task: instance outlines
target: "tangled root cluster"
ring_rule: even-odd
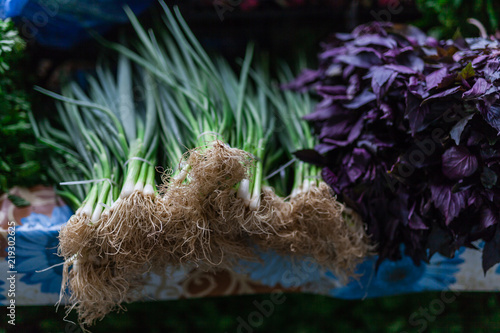
[[[69,220],[66,224],[62,226],[59,235],[59,254],[66,259],[71,257],[89,244],[92,240],[96,229],[90,224],[90,218],[77,211]]]
[[[76,308],[81,325],[91,325],[97,320],[102,319],[107,313],[120,308],[123,302],[132,300],[131,296],[133,290],[137,289],[142,285],[140,276],[130,274],[129,267],[123,264],[119,265],[115,255],[109,254],[111,247],[94,233],[94,237],[87,240],[84,246],[79,248],[77,252],[68,257],[65,256],[65,261],[63,269],[63,279],[61,290],[60,302],[63,300],[68,303],[68,313]],[[60,234],[62,245],[66,241],[67,233]],[[87,228],[95,228],[87,224]],[[82,223],[87,219],[81,218]],[[63,252],[61,244],[60,251]]]
[[[150,263],[158,250],[158,240],[162,226],[161,221],[157,215],[156,210],[156,200],[154,195],[147,195],[138,191],[134,191],[131,195],[116,202],[107,214],[104,214],[97,228],[97,237],[100,241],[101,247],[107,249],[107,254],[113,257],[115,265],[120,268],[122,267],[132,276],[143,274],[151,269]]]
[[[65,299],[69,305],[68,312],[75,308],[83,325],[92,325],[96,320],[101,319],[109,312],[121,308],[122,303],[138,298],[138,291],[143,284],[142,280],[143,274],[150,270],[152,260],[160,250],[157,246],[159,233],[161,229],[161,222],[156,216],[156,198],[139,192],[135,192],[128,197],[120,200],[92,226],[88,217],[80,214],[75,214],[66,225],[62,227],[59,237],[60,241],[59,252],[65,259],[60,301]]]
[[[163,224],[163,247],[173,260],[179,262],[192,262],[205,269],[228,267],[242,258],[249,258],[253,256],[247,240],[238,223],[241,217],[235,214],[232,208],[237,199],[234,186],[249,176],[249,169],[253,162],[251,156],[244,151],[230,147],[220,141],[214,141],[210,147],[191,150],[185,163],[191,168],[187,179],[177,179],[170,177],[162,187],[163,194],[157,205],[158,214]]]
[[[60,231],[60,253],[65,259],[61,297],[67,297],[72,310],[76,308],[82,325],[91,325],[111,311],[122,308],[122,303],[136,299],[143,284],[142,277],[150,270],[163,273],[168,265],[193,264],[204,270],[236,267],[244,260],[258,260],[254,248],[255,244],[263,250],[273,250],[281,254],[313,258],[322,266],[333,271],[340,277],[352,276],[356,267],[372,250],[362,222],[358,215],[349,211],[335,199],[331,190],[325,183],[314,185],[287,200],[277,196],[271,188],[262,188],[259,207],[250,207],[244,199],[238,197],[236,187],[242,180],[251,178],[249,171],[254,162],[252,156],[242,150],[231,148],[218,140],[209,146],[191,150],[184,160],[190,171],[178,177],[166,177],[160,188],[160,195],[149,195],[136,191],[126,198],[122,198],[94,225],[90,225],[90,218],[76,213]]]
[[[264,250],[272,249],[282,254],[292,254],[299,257],[313,257],[322,267],[333,271],[340,277],[352,276],[356,267],[372,250],[361,219],[354,213],[347,214],[344,210],[344,206],[335,199],[330,188],[323,182],[318,186],[311,186],[308,191],[299,193],[290,200],[288,210],[289,210],[288,221],[283,224],[284,228],[280,229],[276,235],[270,235],[256,238],[256,243]]]

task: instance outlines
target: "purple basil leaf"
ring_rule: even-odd
[[[285,89],[299,91],[306,91],[312,83],[313,83],[319,78],[320,74],[320,72],[315,70],[314,70],[307,69],[303,70],[301,74],[291,82],[287,84],[282,85],[281,89]]]
[[[408,67],[402,65],[392,64],[387,64],[389,65],[384,65],[385,68],[395,71],[402,74],[416,74],[416,72],[412,69]]]
[[[321,154],[325,154],[337,148],[335,145],[333,145],[326,143],[320,143],[315,146],[315,150],[319,153]]]
[[[486,80],[482,78],[478,78],[475,83],[471,89],[463,93],[462,98],[467,99],[477,98],[478,97],[486,93],[486,91],[490,88],[491,84],[486,81]]]
[[[335,86],[325,86],[321,85],[321,86],[316,87],[316,91],[321,95],[334,95],[332,96],[339,95],[345,95],[346,93],[346,87],[344,86],[339,85]]]
[[[334,77],[341,76],[343,73],[343,66],[340,64],[331,64],[324,72],[324,74],[328,77]]]
[[[424,120],[426,116],[429,112],[429,108],[428,105],[421,105],[421,100],[416,97],[411,93],[407,93],[406,102],[405,118],[408,119],[411,133],[413,137],[419,131],[424,128],[423,123],[424,125]]]
[[[336,117],[345,117],[347,114],[347,110],[336,104],[334,104],[329,106],[320,108],[318,104],[315,111],[309,114],[304,116],[303,119],[309,121],[323,121]]]
[[[488,55],[482,55],[473,59],[472,62],[471,61],[473,67],[476,67],[481,64],[485,62],[489,57]]]
[[[489,208],[485,207],[481,209],[480,218],[480,224],[483,229],[485,229],[491,226],[499,223],[500,219],[500,212],[498,211],[494,211]]]
[[[341,55],[336,58],[338,62],[339,61],[349,65],[355,66],[360,68],[364,68],[368,69],[374,66],[377,66],[382,64],[380,57],[376,53],[372,52],[362,52],[355,55]]]
[[[387,81],[381,88],[379,91],[379,98],[378,96],[379,103],[382,98],[389,90],[396,79],[398,75],[398,73],[397,72],[393,72],[389,79]]]
[[[335,33],[335,38],[336,38],[342,41],[348,41],[353,39],[353,35],[349,33]]]
[[[482,112],[482,114],[487,123],[491,125],[492,127],[498,131],[497,135],[500,135],[500,105],[492,105],[486,112]]]
[[[347,139],[348,144],[349,143],[351,143],[359,137],[363,128],[363,124],[364,120],[362,117],[360,117],[357,122],[353,125]]]
[[[389,104],[383,103],[381,103],[379,109],[383,112],[383,116],[379,118],[381,119],[385,119],[390,118],[394,115],[392,113],[392,109]]]
[[[338,139],[324,138],[323,141],[324,143],[328,143],[328,144],[337,146],[342,147],[344,147],[352,143],[356,138],[355,136],[357,132],[356,131],[354,127],[353,130],[350,132],[348,137],[346,138],[348,139]],[[352,132],[352,136],[351,134]]]
[[[394,40],[386,38],[384,38],[378,35],[366,35],[359,37],[354,40],[354,44],[358,46],[377,45],[389,48],[393,48],[397,46],[397,44]]]
[[[381,66],[377,67],[375,67],[371,69],[369,74],[363,78],[367,78],[371,77],[372,78],[371,83],[372,89],[376,96],[379,101],[383,92],[381,95],[381,89],[384,84],[391,79],[391,77],[395,72],[389,69],[387,69]]]
[[[430,74],[426,76],[426,88],[428,91],[438,86],[448,74],[448,69],[445,67],[433,72]]]
[[[461,179],[470,176],[475,173],[478,168],[478,162],[477,157],[473,155],[469,152],[467,148],[460,146],[454,146],[445,151],[442,157],[442,170],[444,175],[450,179],[455,180]]]
[[[447,88],[455,83],[455,81],[456,75],[453,73],[446,75],[442,80],[437,87],[438,89],[442,89]]]
[[[468,195],[468,191],[463,191],[455,193],[452,192],[452,187],[444,185],[430,185],[431,193],[431,198],[434,205],[445,217],[445,224],[448,226],[450,222],[460,214],[460,213],[466,206],[467,199]]]
[[[343,106],[349,109],[357,109],[364,105],[365,105],[375,100],[376,100],[376,95],[366,89],[362,92],[351,101],[351,102],[343,104],[345,105]]]
[[[349,82],[347,90],[347,96],[350,98],[348,99],[353,99],[356,93],[357,94],[359,92],[360,86],[360,79],[358,75],[353,75],[349,77]]]
[[[423,31],[416,27],[412,25],[406,25],[402,28],[405,29],[402,31],[403,35],[415,45],[424,45],[427,41],[428,37],[427,36]]]
[[[461,90],[461,88],[460,86],[456,86],[458,87],[451,88],[436,94],[430,96],[423,100],[422,104],[426,103],[431,100],[446,97],[452,95],[456,93]]]
[[[420,98],[425,98],[428,94],[424,89],[424,88],[421,81],[416,77],[415,76],[411,76],[407,84],[408,90],[410,92],[414,95]]]
[[[423,219],[417,214],[413,214],[409,221],[409,226],[411,229],[418,230],[426,230],[430,228],[425,224]]]
[[[491,267],[500,262],[500,229],[497,224],[496,230],[492,239],[486,242],[484,248],[483,247],[482,264],[484,275]]]
[[[305,149],[294,152],[293,155],[300,160],[319,166],[323,166],[325,161],[324,162],[324,157],[317,152],[317,151],[310,149]]]
[[[374,81],[376,83],[380,86],[381,86],[386,82],[387,82],[393,73],[394,71],[383,66],[375,66],[377,67],[372,67],[369,72],[363,79],[370,78],[372,78],[372,86]]]
[[[328,121],[321,129],[319,137],[321,139],[327,138],[336,139],[343,139],[351,131],[352,125],[350,119],[344,119],[339,121]]]
[[[357,68],[355,66],[351,65],[347,65],[343,70],[342,74],[342,78],[343,80],[347,80],[351,75],[355,75],[355,73],[354,73]]]
[[[485,67],[483,71],[486,79],[487,79],[491,82],[495,82],[496,80],[500,79],[500,70],[499,72],[500,64],[500,60],[496,59],[492,59],[490,60],[489,60]]]
[[[476,146],[481,143],[484,139],[484,134],[475,130],[472,130],[470,134],[468,135],[467,139],[466,146],[470,147],[471,146]]]
[[[330,168],[326,167],[322,169],[321,174],[324,181],[329,185],[333,187],[334,186],[338,183],[338,178],[335,174]]]
[[[464,129],[471,118],[472,120],[473,115],[470,115],[458,121],[455,125],[451,130],[450,133],[450,137],[455,141],[456,145],[460,145],[460,139]]]
[[[349,161],[347,165],[347,174],[351,182],[354,182],[365,173],[367,167],[371,157],[369,153],[365,149],[359,148],[354,148],[353,152]]]
[[[397,58],[399,60],[399,64],[408,67],[417,72],[422,73],[425,67],[423,59],[421,59],[416,53],[409,51],[411,52],[406,52],[399,55]]]
[[[347,47],[339,47],[335,48],[329,49],[319,54],[319,59],[321,60],[325,60],[329,58],[335,57],[347,53]]]

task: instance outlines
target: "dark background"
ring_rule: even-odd
[[[260,332],[306,333],[323,332],[465,332],[500,332],[500,293],[462,293],[457,296],[456,300],[445,306],[441,314],[432,308],[433,301],[441,298],[441,292],[434,293],[423,293],[354,301],[341,300],[328,297],[303,294],[285,294],[286,299],[282,304],[276,305],[272,314],[262,319],[262,324],[247,328],[240,326],[239,317],[247,321],[249,315],[257,309],[254,303],[269,300],[270,295],[253,295],[140,303],[126,304],[127,312],[112,313],[92,327],[91,331],[96,333],[129,332],[233,332],[241,333]],[[58,332],[73,333],[80,332],[78,327],[63,321],[64,309],[60,308],[57,314],[53,306],[31,306],[16,308],[16,328],[7,332]],[[425,320],[423,315],[418,312],[428,309],[429,321]],[[68,318],[76,322],[76,316],[73,312]],[[413,325],[411,325],[410,317],[415,311]],[[445,296],[452,297],[452,293]]]

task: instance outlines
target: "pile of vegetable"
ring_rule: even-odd
[[[428,260],[436,251],[451,258],[461,246],[475,247],[478,240],[484,240],[483,259],[484,272],[500,261],[500,184],[497,179],[500,174],[500,90],[499,69],[500,61],[499,42],[492,37],[437,41],[413,27],[403,27],[385,23],[373,23],[357,27],[349,34],[337,34],[323,44],[323,50],[319,55],[319,68],[306,70],[286,87],[297,90],[313,89],[322,99],[313,112],[304,118],[315,126],[320,142],[314,149],[297,153],[300,158],[323,166],[322,177],[335,191],[341,200],[360,213],[374,242],[378,244],[379,262],[385,259],[395,260],[401,257],[400,245],[404,243],[404,252],[413,258],[415,264]]]
[[[253,45],[249,45],[243,61],[234,67],[220,56],[209,57],[198,42],[177,10],[172,14],[163,2],[165,11],[164,24],[154,31],[145,31],[131,11],[126,10],[138,37],[128,46],[101,40],[118,54],[116,75],[110,60],[104,60],[86,80],[86,90],[73,81],[65,85],[60,94],[37,89],[56,99],[60,123],[38,118],[35,128],[39,140],[51,148],[50,175],[54,182],[60,183],[59,192],[75,209],[75,215],[61,228],[59,253],[65,258],[61,301],[67,301],[69,310],[76,308],[82,325],[90,325],[111,311],[121,308],[123,303],[138,298],[143,280],[149,271],[165,272],[167,266],[180,265],[208,270],[234,268],[248,260],[259,260],[259,250],[272,250],[301,258],[312,257],[325,268],[345,278],[352,276],[356,266],[372,250],[361,219],[337,201],[330,188],[319,180],[317,167],[300,162],[293,168],[283,168],[274,176],[265,177],[292,157],[292,152],[315,144],[309,125],[299,119],[311,109],[311,99],[291,92],[284,92],[272,81],[269,66],[264,59],[253,60]],[[294,75],[285,65],[278,74],[280,83],[288,82]],[[163,166],[160,180],[154,168],[159,165]],[[286,198],[276,194],[273,186],[280,190]],[[293,188],[286,185],[292,178]]]

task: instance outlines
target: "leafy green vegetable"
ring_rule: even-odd
[[[10,68],[9,64],[8,64],[11,54],[18,52],[24,49],[25,44],[23,40],[19,37],[18,33],[10,19],[4,20],[5,21],[0,20],[0,74],[2,74]]]
[[[30,186],[45,182],[46,178],[40,161],[41,151],[35,144],[35,140],[29,118],[31,113],[30,96],[22,89],[28,77],[22,70],[25,57],[23,51],[25,44],[10,20],[0,21],[0,143],[0,193],[5,192],[14,185]]]
[[[474,18],[480,21],[484,26],[488,33],[494,33],[498,28],[498,22],[500,18],[500,4],[498,1],[490,0],[470,1],[464,0],[415,0],[422,14],[422,18],[416,23],[421,27],[425,29],[430,29],[429,33],[435,37],[440,38],[450,38],[458,30],[462,32],[464,36],[478,36],[478,32],[477,28],[467,22],[467,18]]]

